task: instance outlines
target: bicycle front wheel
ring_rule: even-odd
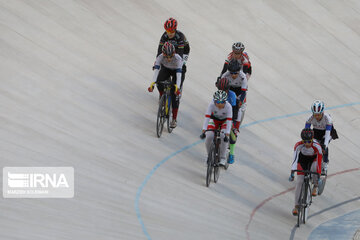
[[[166,113],[167,125],[167,129],[169,133],[171,133],[173,129],[173,128],[170,127],[170,123],[172,114],[171,99],[171,96],[167,96],[166,107],[167,105]]]
[[[157,123],[156,130],[158,138],[160,138],[163,130],[163,127],[165,119],[165,95],[162,95],[159,101],[159,106],[157,116]]]
[[[208,156],[207,167],[206,182],[206,186],[209,187],[211,180],[212,173],[214,165],[215,159],[214,145],[212,142]]]
[[[309,185],[310,184],[306,184],[305,190],[303,198],[304,202],[303,212],[303,216],[301,217],[303,217],[302,222],[305,224],[307,220],[308,216],[309,209],[310,205],[311,197],[311,189]]]

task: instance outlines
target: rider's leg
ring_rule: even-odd
[[[243,103],[239,109],[237,121],[240,122],[240,126],[241,125],[244,118],[247,104],[245,103]]]
[[[230,133],[230,137],[229,142],[230,149],[228,163],[232,164],[234,161],[234,151],[237,138],[237,137],[234,132],[233,129]]]
[[[225,142],[224,140],[225,134],[223,133],[221,133],[221,137],[220,150],[220,164],[225,165],[226,161],[227,161],[226,158],[226,153],[228,146],[229,142]]]
[[[158,83],[159,83],[164,81],[170,77],[170,72],[168,68],[162,67],[161,68],[158,75],[157,80]],[[158,84],[157,83],[157,88],[159,92],[159,97],[160,99],[163,94],[164,88],[162,84]]]
[[[185,79],[185,74],[187,69],[185,64],[184,66],[183,64],[182,71],[181,81],[180,88],[182,91],[183,87],[183,83]]]
[[[180,103],[179,98],[175,93],[175,87],[172,87],[171,91],[172,103],[172,118],[171,127],[176,127],[177,123],[177,119],[179,104]],[[176,73],[174,70],[172,74],[172,78],[174,85],[176,82]]]
[[[312,174],[312,178],[314,186],[313,189],[312,194],[313,196],[317,196],[318,180],[318,175],[314,174]],[[318,167],[317,161],[314,161],[311,166],[311,169],[309,169],[313,172],[316,172],[317,170],[317,165]]]
[[[210,147],[214,137],[214,132],[210,131],[209,131],[205,133],[206,137],[205,141],[206,151],[207,149],[207,153],[208,155],[210,151]]]

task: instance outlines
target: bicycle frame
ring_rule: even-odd
[[[294,170],[294,172],[297,172],[304,173],[304,181],[302,184],[299,199],[299,203],[298,219],[297,226],[300,227],[300,223],[304,223],[305,224],[307,220],[308,214],[309,209],[312,202],[312,193],[311,195],[312,190],[311,186],[312,174],[314,174],[320,177],[318,173],[317,172],[313,172],[309,170]]]

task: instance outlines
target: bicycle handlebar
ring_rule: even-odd
[[[316,172],[313,172],[309,170],[292,170],[292,172],[300,172],[306,174],[313,174],[318,175],[319,178],[320,176],[320,174]]]
[[[205,136],[205,132],[211,131],[216,132],[221,132],[221,129],[208,129],[204,131],[200,136],[201,139],[203,139],[207,136]],[[225,134],[224,141],[224,142],[228,142],[228,138]]]
[[[172,84],[170,81],[167,81],[163,82],[152,82],[150,86],[150,88],[152,88],[153,89],[155,84],[165,84],[163,85],[168,84]],[[178,88],[176,84],[173,84],[175,87],[175,92],[177,92]]]

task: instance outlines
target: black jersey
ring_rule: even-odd
[[[176,31],[175,36],[171,39],[170,40],[166,32],[165,31],[161,37],[158,48],[157,56],[159,56],[162,52],[162,46],[163,46],[165,42],[169,42],[174,45],[175,49],[176,49],[176,53],[183,57],[184,54],[189,54],[190,50],[189,42],[187,40],[184,34],[181,32],[177,30]]]

